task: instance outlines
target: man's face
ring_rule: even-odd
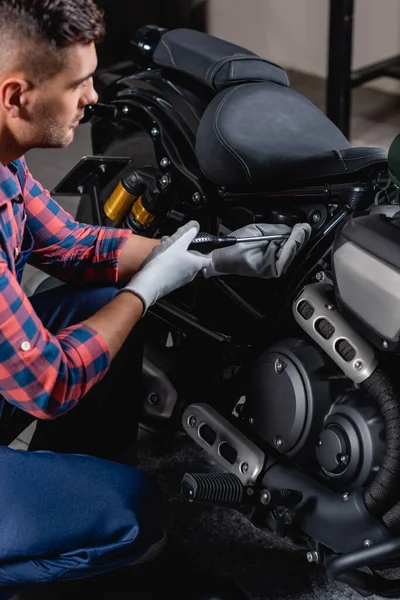
[[[98,97],[94,89],[92,76],[97,67],[97,58],[94,44],[69,46],[66,51],[66,58],[65,65],[59,73],[46,81],[29,89],[17,118],[8,118],[8,127],[23,152],[33,148],[59,148],[68,146],[73,140],[75,130],[84,114],[84,107],[89,104],[96,104]]]

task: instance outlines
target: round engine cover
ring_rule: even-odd
[[[330,383],[328,378],[320,376],[326,362],[321,351],[303,340],[289,339],[265,351],[257,360],[251,368],[248,391],[241,415],[252,427],[258,436],[281,452],[294,456],[304,451],[310,455],[315,454],[315,446],[324,421],[324,417],[329,410],[331,403]]]

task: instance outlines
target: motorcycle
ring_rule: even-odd
[[[160,301],[146,314],[147,338],[143,371],[143,421],[165,433],[181,429],[221,466],[218,473],[185,473],[181,492],[190,501],[212,502],[230,507],[250,506],[253,523],[300,543],[310,563],[324,564],[329,575],[365,596],[375,594],[385,598],[400,597],[400,581],[381,572],[398,566],[400,555],[400,399],[398,389],[400,250],[398,230],[400,143],[396,137],[389,153],[383,148],[355,148],[318,108],[291,88],[285,70],[247,50],[207,34],[184,29],[169,30],[151,26],[139,29],[132,40],[133,58],[114,71],[99,74],[100,103],[86,108],[86,120],[91,122],[94,156],[84,157],[52,192],[56,194],[84,194],[91,199],[92,214],[79,220],[131,229],[137,235],[160,238],[194,218],[208,234],[223,235],[248,224],[259,222],[290,225],[308,221],[313,235],[281,278],[267,280],[231,276],[198,279]]]

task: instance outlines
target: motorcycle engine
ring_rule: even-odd
[[[239,416],[246,420],[257,437],[291,459],[315,477],[323,480],[324,484],[337,491],[349,491],[366,485],[379,467],[384,449],[384,423],[378,411],[353,384],[350,380],[340,373],[318,347],[299,339],[288,339],[266,350],[251,367],[248,387],[244,403],[240,407]]]

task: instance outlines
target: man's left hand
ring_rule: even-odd
[[[279,277],[285,273],[295,257],[311,236],[311,226],[306,223],[296,224],[292,229],[285,225],[264,224],[260,223],[246,226],[229,234],[238,238],[243,237],[255,237],[255,242],[238,243],[232,246],[215,250],[210,253],[211,263],[203,272],[205,278],[231,274],[268,279]],[[257,237],[268,235],[289,235],[288,239],[268,241],[257,241]]]

